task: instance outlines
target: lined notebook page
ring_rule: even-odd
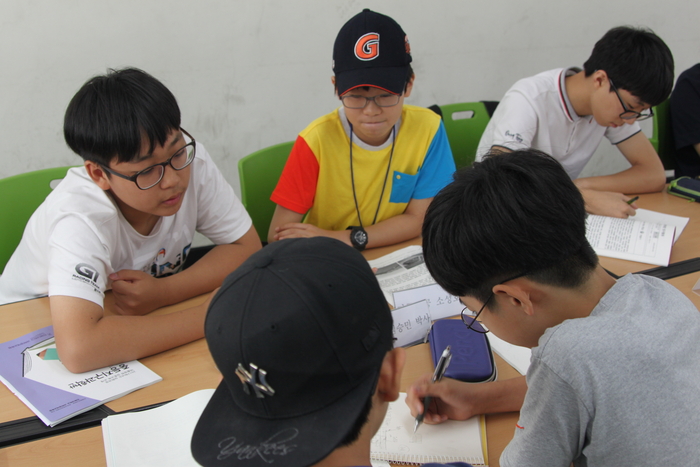
[[[400,393],[399,399],[389,405],[386,417],[380,429],[371,441],[371,459],[387,460],[396,463],[420,464],[430,462],[444,463],[449,462],[465,462],[480,466],[488,465],[484,417],[474,417],[466,421],[448,421],[438,425],[422,424],[414,435],[413,430],[415,422],[405,401],[406,393]]]

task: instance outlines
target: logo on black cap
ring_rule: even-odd
[[[355,55],[359,60],[366,61],[373,60],[379,56],[379,33],[371,32],[360,37],[357,41],[354,49]]]
[[[239,363],[235,373],[243,384],[243,388],[246,394],[251,394],[250,389],[251,387],[254,391],[257,398],[263,398],[267,395],[272,396],[276,393],[274,390],[266,381],[267,372],[251,362],[249,366],[251,371],[246,371],[241,363]],[[260,382],[255,382],[257,378]]]

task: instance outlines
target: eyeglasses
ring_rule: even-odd
[[[351,95],[345,95],[340,97],[344,107],[351,109],[363,109],[372,101],[379,107],[391,107],[397,105],[399,102],[401,95],[391,94],[382,94],[371,97],[362,96],[349,94]]]
[[[184,169],[191,164],[195,157],[196,151],[196,144],[194,139],[185,129],[179,129],[192,140],[187,144],[174,153],[167,161],[153,165],[142,170],[131,176],[128,176],[114,171],[108,167],[102,166],[103,169],[109,173],[130,181],[134,182],[140,190],[146,190],[160,183],[164,175],[166,166],[170,165],[174,170],[179,171]]]
[[[653,110],[650,108],[641,112],[637,112],[628,108],[623,101],[617,89],[613,83],[611,79],[609,79],[610,85],[616,94],[622,106],[624,111],[618,116],[625,120],[635,120],[640,121],[645,120],[653,116]]]
[[[465,306],[461,313],[461,319],[468,329],[478,333],[485,334],[489,332],[489,330],[484,329],[477,320],[480,315],[483,311],[494,295],[493,290],[480,309],[476,314],[469,314],[474,313]],[[511,277],[494,285],[503,284],[507,282],[527,275],[527,273],[522,273],[512,277]]]

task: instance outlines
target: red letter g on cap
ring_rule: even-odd
[[[355,54],[358,59],[364,61],[368,61],[374,59],[378,56],[379,52],[378,48],[379,44],[379,33],[367,33],[359,38],[355,46]]]

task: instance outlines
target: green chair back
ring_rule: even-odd
[[[445,128],[456,166],[458,168],[470,165],[475,159],[478,144],[484,130],[490,119],[486,105],[482,102],[469,102],[465,103],[458,103],[438,106],[441,111]]]
[[[64,178],[69,167],[60,167],[35,171],[0,179],[0,200],[2,200],[0,210],[0,268],[0,272],[4,270],[5,266],[19,243],[28,220],[36,209],[42,203],[53,188],[51,185],[53,181],[59,181]]]
[[[654,112],[653,121],[653,134],[650,141],[660,158],[666,170],[675,169],[674,154],[675,149],[674,144],[670,119],[669,99],[652,108]]]
[[[252,219],[255,228],[263,242],[267,242],[268,231],[276,205],[269,199],[278,181],[293,146],[294,142],[286,142],[256,151],[240,160],[238,166],[241,191],[241,200]]]

